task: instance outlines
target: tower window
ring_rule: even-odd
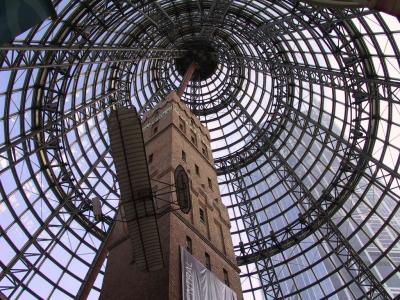
[[[209,254],[206,252],[205,253],[205,265],[207,269],[211,270],[211,263]]]
[[[153,153],[151,153],[148,158],[148,162],[150,165],[153,161]]]
[[[158,121],[156,122],[152,125],[152,133],[153,135],[157,133],[158,132],[158,128],[159,122]]]
[[[200,173],[198,165],[195,165],[195,170],[196,174],[200,176]]]
[[[192,241],[190,237],[186,236],[186,250],[190,253],[192,254]]]
[[[203,223],[205,223],[205,214],[203,209],[201,207],[199,210],[200,217],[200,221]]]
[[[185,151],[182,150],[181,157],[182,161],[185,161],[186,163],[186,155]]]
[[[212,182],[210,178],[208,178],[208,185],[211,190],[213,190]]]
[[[207,159],[208,157],[208,153],[206,145],[203,143],[202,144],[202,153]]]
[[[191,132],[191,141],[196,147],[197,145],[197,139],[196,135],[192,129]]]
[[[184,134],[186,131],[186,125],[184,121],[180,116],[179,119],[179,128]]]
[[[224,282],[228,287],[229,285],[229,279],[228,272],[224,269],[223,268]]]

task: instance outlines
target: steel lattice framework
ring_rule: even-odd
[[[147,1],[119,0],[53,0],[58,18],[45,21],[0,48],[0,267],[0,293],[11,299],[39,298],[54,299],[80,298],[86,280],[94,281],[97,261],[112,226],[119,199],[119,188],[111,156],[105,119],[114,105],[135,106],[140,115],[151,109],[170,92],[178,89],[183,76],[177,71],[176,60],[188,52],[182,45],[193,40],[209,42],[218,58],[218,65],[212,77],[191,83],[181,98],[210,130],[215,164],[218,173],[223,201],[228,208],[232,226],[231,231],[239,266],[245,299],[391,299],[400,294],[400,27],[399,19],[367,9],[347,9],[317,8],[300,1],[228,0],[174,0]],[[106,219],[95,221],[89,200],[95,197],[102,199]],[[105,266],[98,273],[90,298],[98,298]]]

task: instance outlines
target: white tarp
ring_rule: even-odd
[[[182,288],[183,300],[237,300],[236,293],[221,281],[212,273],[188,252],[185,248],[181,247],[180,249],[181,257],[182,281]]]

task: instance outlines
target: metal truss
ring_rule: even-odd
[[[218,174],[223,174],[236,171],[245,166],[264,153],[272,143],[275,136],[278,137],[281,129],[281,120],[280,115],[284,114],[282,111],[283,107],[278,108],[276,103],[284,102],[287,98],[287,94],[283,89],[279,89],[278,94],[276,96],[277,102],[272,105],[273,112],[269,117],[267,127],[260,130],[253,135],[253,138],[250,143],[246,145],[238,151],[220,158],[215,158],[214,163]],[[231,96],[227,102],[230,106],[232,111],[239,116],[243,116],[246,110],[237,100],[235,95],[228,95]],[[254,130],[254,124],[246,122],[246,116],[245,119],[241,119],[243,125],[247,127],[250,133]],[[266,143],[263,139],[264,136],[270,136],[272,140]],[[286,80],[282,78],[283,82]]]
[[[119,194],[104,123],[112,106],[135,106],[141,116],[163,100],[166,95],[177,88],[181,79],[174,60],[185,54],[183,42],[200,39],[209,42],[219,55],[219,63],[214,75],[204,81],[191,83],[181,99],[210,131],[213,155],[220,182],[222,197],[231,218],[233,239],[243,283],[259,278],[259,285],[252,283],[244,291],[246,298],[255,299],[262,293],[269,299],[300,297],[305,298],[353,297],[360,299],[388,299],[397,295],[392,288],[400,273],[395,254],[399,240],[400,183],[398,145],[400,90],[398,30],[396,21],[368,9],[317,9],[300,1],[290,0],[178,1],[56,0],[57,18],[42,23],[21,35],[9,44],[0,46],[0,103],[0,222],[0,295],[13,299],[24,298],[72,299],[83,290],[87,279],[96,279],[90,270],[99,270],[96,260],[112,225],[108,222],[95,222],[89,201],[94,196],[103,200],[103,211],[111,218],[115,215]],[[98,296],[103,272],[101,268],[90,295]],[[341,228],[351,225],[352,232],[346,233]],[[361,246],[356,240],[368,236]],[[76,290],[65,282],[75,282]],[[276,229],[268,234],[266,228]]]
[[[152,23],[157,29],[161,35],[167,37],[172,44],[175,40],[177,35],[177,28],[173,19],[169,15],[163,8],[158,1],[147,1],[146,5],[142,6],[136,1],[128,0],[129,4],[137,11]]]
[[[84,227],[91,228],[99,239],[103,239],[105,233],[95,226],[91,226],[92,216],[87,198],[88,196],[84,189],[69,196],[71,190],[76,190],[77,183],[79,179],[75,178],[74,172],[70,168],[70,163],[64,159],[62,153],[64,149],[68,147],[68,141],[65,135],[83,125],[84,125],[91,119],[102,113],[117,103],[123,103],[125,94],[120,95],[125,89],[120,86],[112,93],[106,97],[101,97],[101,100],[96,99],[83,107],[82,109],[71,112],[67,117],[63,116],[57,108],[61,99],[65,98],[65,74],[56,69],[52,69],[47,72],[49,86],[38,91],[38,94],[44,93],[43,102],[38,104],[39,109],[33,124],[34,128],[44,128],[35,134],[36,144],[40,150],[37,152],[39,162],[45,170],[48,182],[54,182],[54,192],[60,200],[68,198],[70,201],[66,204],[65,208],[73,212],[81,210],[81,214],[78,218]],[[98,153],[98,161],[104,161],[105,156],[109,154],[107,150],[103,154]]]
[[[201,90],[201,86],[196,88],[196,83],[193,83],[190,94],[184,96],[182,100],[185,104],[189,106],[194,114],[198,116],[206,116],[223,110],[229,107],[230,99],[238,93],[239,89],[232,90],[232,87],[240,86],[243,80],[243,68],[237,64],[230,64],[226,61],[222,61],[227,68],[227,74],[224,74],[226,80],[224,80],[218,88],[219,92],[218,94],[209,99],[204,99],[201,94],[199,95],[194,92],[197,88]],[[173,83],[166,78],[160,76],[160,85],[162,90],[157,90],[151,97],[150,101],[143,106],[142,110],[147,110],[152,107],[152,103],[155,99],[157,104],[161,98],[159,97],[165,97],[171,90]],[[167,73],[167,70],[170,66],[166,60],[160,62],[160,69]]]
[[[341,169],[336,178],[323,193],[319,200],[315,199],[313,195],[305,186],[303,182],[290,167],[278,150],[275,149],[273,143],[265,139],[261,138],[263,144],[268,144],[272,155],[269,159],[270,162],[274,160],[279,162],[282,169],[275,172],[283,181],[287,183],[298,203],[306,214],[299,217],[299,222],[307,227],[316,220],[319,224],[313,228],[320,232],[347,269],[359,286],[361,290],[368,299],[374,299],[378,298],[389,299],[391,298],[385,289],[353,248],[349,242],[330,218],[330,213],[325,210],[330,202],[333,207],[340,206],[339,195],[343,199],[348,199],[343,193],[357,182],[357,173],[362,173],[366,164],[366,160],[361,159],[357,154],[351,154],[351,149],[359,145],[364,144],[358,139],[362,139],[365,143],[365,148],[364,153],[368,152],[368,140],[371,141],[367,136],[369,135],[368,130],[375,131],[375,128],[363,128],[360,122],[364,114],[368,117],[369,110],[364,105],[368,106],[368,100],[377,101],[378,96],[376,93],[368,94],[362,90],[362,83],[359,78],[341,79],[352,86],[357,90],[352,94],[355,100],[354,104],[359,112],[355,120],[354,128],[351,130],[354,141],[350,148],[350,152],[346,153],[347,160],[342,163]],[[274,232],[271,236],[271,242],[277,244],[277,249],[282,250],[282,244],[278,244],[278,239]],[[342,188],[344,183],[342,175],[350,182],[345,183],[348,187],[338,193],[338,187]],[[258,124],[255,123],[248,114],[244,113],[248,120],[252,121],[254,127],[259,131]],[[239,259],[239,262],[248,262],[248,258]],[[357,60],[349,66],[355,67]],[[268,252],[263,255],[271,255]],[[266,155],[268,152],[261,151]],[[294,238],[298,240],[298,235]]]
[[[304,81],[334,88],[342,89],[353,96],[356,104],[360,104],[368,98],[370,93],[369,87],[373,86],[374,99],[387,100],[393,103],[399,103],[400,99],[400,81],[396,80],[389,81],[384,79],[358,74],[357,67],[366,64],[354,50],[347,52],[349,45],[353,42],[344,39],[331,46],[335,51],[340,51],[343,56],[343,61],[344,65],[342,70],[333,70],[325,68],[308,66],[282,62],[278,60],[270,60],[268,57],[260,58],[245,56],[228,56],[221,52],[220,59],[226,63],[236,65],[243,68],[248,68],[253,70],[270,74],[278,79],[281,84],[295,80]],[[224,168],[218,171],[221,173],[231,171],[233,167],[237,169],[247,164],[257,151],[256,148],[250,145],[233,154],[226,156],[215,161],[217,169]],[[348,19],[343,18],[340,23],[336,21],[334,28],[338,30],[345,26],[343,23]],[[272,137],[276,135],[272,132],[267,132]],[[259,153],[263,153],[264,149],[261,147]],[[257,39],[254,35],[252,39]],[[265,35],[272,34],[267,32]],[[283,24],[280,20],[279,24]],[[276,23],[274,21],[271,26]],[[284,103],[284,101],[277,101]]]
[[[14,163],[18,163],[28,158],[31,154],[36,154],[44,148],[54,148],[54,145],[58,143],[62,136],[75,129],[79,126],[86,123],[88,119],[89,119],[111,107],[114,104],[104,105],[104,99],[109,97],[118,91],[117,90],[92,101],[60,117],[57,122],[63,122],[63,131],[52,132],[48,138],[47,136],[47,141],[40,141],[40,135],[47,131],[50,131],[54,124],[48,123],[37,129],[27,133],[25,136],[11,141],[0,149],[0,156],[6,158],[6,153],[11,151],[16,152],[18,150],[25,153],[17,158],[15,154],[11,154],[15,158]],[[40,144],[40,145],[28,151],[27,152],[25,146]],[[1,169],[2,173],[11,167],[7,166]],[[48,107],[42,111],[49,112]],[[88,114],[85,112],[87,111],[91,112]]]
[[[354,183],[348,182],[357,170],[357,172],[363,171],[363,168],[357,166],[362,161],[368,162],[368,164],[381,168],[395,177],[399,178],[399,175],[394,173],[386,166],[367,154],[358,147],[342,138],[315,120],[311,119],[305,114],[295,109],[287,103],[280,103],[287,108],[286,114],[280,114],[280,117],[290,121],[302,129],[313,133],[315,139],[332,151],[338,153],[345,158],[351,148],[352,155],[347,156],[352,158],[352,162],[347,161],[342,164],[341,169],[346,174],[342,174],[342,178],[331,184],[330,188],[336,187],[335,195],[340,196],[340,188],[344,191],[350,191],[351,187]],[[300,240],[307,236],[298,233],[305,233],[309,230],[317,230],[321,224],[314,223],[314,224],[307,223],[307,226],[302,226],[306,220],[302,217],[297,224],[292,224],[282,232],[274,232],[274,242],[271,236],[264,239],[270,246],[264,255],[273,255],[279,253],[281,250],[294,245]],[[321,197],[320,206],[335,210],[339,208],[340,204],[331,196],[329,197]],[[353,131],[358,138],[357,143],[361,143],[362,139],[366,139],[363,134],[360,138],[360,133],[365,131],[358,124]],[[269,163],[279,164],[279,162],[273,153],[270,153]],[[238,258],[239,264],[243,264],[252,260],[250,257]],[[272,143],[268,140],[265,144],[260,144],[259,147],[268,146]],[[371,176],[367,173],[363,173],[364,176],[372,180]],[[278,174],[286,174],[283,168]],[[315,205],[311,203],[307,206],[313,208]],[[329,215],[333,215],[333,212],[324,212]],[[384,188],[383,183],[379,182],[378,183]],[[286,244],[292,238],[292,243]],[[266,152],[262,152],[264,156]]]
[[[82,48],[78,47],[26,46],[20,46],[16,45],[8,47],[0,47],[0,61],[2,64],[0,71],[17,70],[44,68],[58,68],[62,71],[67,72],[68,68],[86,64],[96,64],[129,62],[136,63],[141,60],[160,60],[178,58],[185,52],[181,50],[149,49],[122,48],[104,47]]]
[[[230,63],[236,63],[242,67],[251,69],[257,71],[269,73],[272,76],[285,76],[294,79],[336,88],[341,89],[345,89],[349,92],[357,92],[353,86],[349,86],[348,83],[350,80],[358,85],[363,84],[373,84],[378,86],[378,90],[381,87],[385,89],[394,89],[389,91],[389,95],[394,96],[400,87],[400,81],[387,81],[381,78],[367,78],[360,76],[356,76],[350,71],[328,69],[323,67],[312,67],[304,65],[289,63],[281,63],[274,61],[268,61],[264,58],[248,57],[249,56],[237,57],[233,56]],[[221,60],[225,60],[223,56]]]
[[[262,240],[263,236],[260,225],[258,221],[256,213],[251,201],[251,198],[246,188],[246,184],[243,179],[242,175],[239,170],[231,173],[231,185],[235,194],[239,199],[239,204],[238,206],[241,212],[242,218],[249,241],[253,245],[252,241],[256,241],[254,245],[249,251],[256,255],[266,249],[267,244],[256,242]],[[267,299],[283,299],[283,295],[278,280],[271,257],[269,256],[264,256],[254,261],[261,283],[264,294]]]
[[[314,29],[319,27],[328,31],[333,30],[339,24],[357,18],[369,15],[374,12],[369,9],[354,9],[330,10],[309,5],[301,1],[295,0],[297,1],[290,1],[295,5],[291,7],[287,7],[291,10],[291,13],[279,17],[270,21],[270,22],[263,24],[252,30],[251,34],[254,39],[262,40],[266,38],[279,38],[280,35],[286,34],[290,34],[304,30],[309,30],[310,26],[315,26]],[[293,17],[294,15],[298,17]]]
[[[145,104],[144,105],[140,110],[138,113],[141,117],[145,114],[143,113],[150,111],[155,105],[161,101],[162,101],[162,98],[166,96],[172,90],[165,84],[162,85],[162,86],[158,88],[156,92],[152,94],[152,96],[148,99],[147,99]]]
[[[20,147],[21,150],[32,143],[37,146],[33,151],[27,152],[15,162],[22,161],[35,153],[41,161],[42,167],[48,175],[49,182],[53,182],[54,193],[58,196],[60,203],[46,219],[20,251],[8,264],[2,266],[3,271],[0,275],[0,281],[6,277],[11,285],[6,287],[2,287],[3,290],[14,290],[18,287],[25,286],[22,282],[29,277],[29,275],[40,267],[39,260],[32,264],[30,257],[40,257],[41,253],[48,253],[56,246],[59,239],[69,228],[71,222],[76,221],[80,222],[84,228],[93,233],[98,239],[103,239],[108,228],[100,227],[88,221],[93,219],[92,213],[81,186],[104,160],[105,156],[110,154],[108,148],[94,161],[92,165],[81,178],[73,180],[73,172],[68,169],[69,163],[63,160],[60,152],[67,147],[67,141],[63,141],[65,135],[83,125],[91,118],[104,112],[112,106],[118,104],[113,96],[120,91],[116,89],[110,94],[90,102],[65,115],[60,114],[57,109],[57,104],[63,93],[54,89],[42,89],[47,92],[44,103],[40,106],[39,110],[41,117],[37,119],[36,130],[23,138],[17,140],[2,148],[1,153],[10,151]],[[54,68],[48,74],[53,82],[64,80],[65,74]],[[56,236],[46,238],[48,227],[59,227],[60,229]],[[66,224],[58,224],[57,217],[64,214],[71,216]],[[39,253],[31,252],[33,244],[41,252]],[[47,243],[45,249],[39,244],[44,241]],[[21,279],[14,274],[24,274]],[[8,168],[1,170],[4,172]]]
[[[390,101],[392,103],[400,103],[400,82],[392,81],[385,81],[382,79],[371,79],[354,76],[349,73],[341,73],[338,71],[330,71],[319,68],[312,68],[304,66],[300,66],[265,62],[264,60],[251,58],[236,57],[243,67],[247,67],[258,71],[261,69],[267,72],[273,71],[274,75],[280,79],[279,82],[284,82],[288,79],[294,80],[298,80],[344,89],[354,97],[355,104],[360,104],[369,98],[369,94],[366,90],[361,91],[358,86],[374,85],[376,91],[383,91],[382,94],[375,92],[374,99]],[[220,174],[238,169],[247,164],[258,154],[264,153],[264,147],[256,146],[257,140],[256,138],[252,144],[248,145],[235,153],[216,159],[215,163],[217,170]],[[278,128],[280,124],[273,124],[278,121],[275,117],[279,117],[280,112],[277,116],[273,116],[268,124],[272,127]],[[266,134],[273,137],[280,133],[271,129]],[[284,95],[279,95],[280,99],[286,99]],[[279,103],[286,103],[282,100],[278,100]],[[348,84],[351,79],[353,85]]]
[[[265,135],[257,134],[260,130],[258,126],[242,107],[243,116],[251,123],[256,133],[256,135],[262,136],[263,143],[268,145],[268,150],[264,152],[270,162],[274,161],[279,164],[276,174],[280,177],[282,181],[287,183],[292,190],[292,194],[295,198],[305,214],[299,217],[299,223],[306,227],[310,226],[312,223],[317,222],[319,226],[314,226],[315,230],[319,231],[321,235],[336,254],[357,283],[362,291],[368,299],[390,299],[390,297],[379,281],[373,274],[332,220],[330,218],[331,214],[325,210],[330,206],[337,206],[341,204],[331,193],[335,195],[338,193],[337,189],[342,189],[344,184],[351,186],[355,184],[352,182],[344,182],[341,174],[338,175],[338,180],[333,182],[329,188],[321,195],[320,200],[315,199],[313,195],[306,187],[303,182],[292,169],[280,153],[270,141],[264,138]],[[355,176],[357,172],[362,172],[363,168],[360,164],[359,157],[348,153],[349,160],[343,163],[341,169],[347,178]],[[271,242],[282,252],[283,247],[279,244],[277,235],[273,232],[270,237]],[[257,253],[252,255],[257,260],[261,258],[266,259],[270,259],[271,255],[267,249],[265,254]],[[254,242],[250,238],[249,246],[259,248],[259,243],[263,243],[262,239]],[[248,257],[238,258],[239,263],[249,263]],[[354,130],[359,132],[364,129],[357,123]],[[269,280],[277,280],[276,277],[269,276]],[[354,134],[354,138],[361,137],[358,134]],[[263,278],[263,274],[259,270],[260,278]],[[355,169],[353,162],[357,165],[358,170]],[[259,224],[253,224],[259,228]],[[295,237],[296,241],[299,241],[298,237]],[[277,284],[270,282],[269,285]],[[343,188],[345,193],[347,188]],[[342,194],[341,197],[347,199]],[[288,232],[289,236],[293,232]],[[284,230],[288,231],[288,227]],[[264,247],[268,247],[265,243]],[[359,143],[359,141],[353,143]]]
[[[222,25],[224,19],[233,1],[231,0],[213,0],[209,11],[206,16],[202,15],[203,20],[201,32],[199,34],[200,37],[206,40],[211,39],[216,29],[217,28]]]

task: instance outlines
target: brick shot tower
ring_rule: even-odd
[[[121,222],[116,225],[109,250],[109,255],[100,299],[182,299],[180,252],[180,246],[184,247],[201,263],[236,292],[237,299],[242,299],[239,275],[229,230],[230,226],[227,210],[221,201],[216,174],[210,149],[210,133],[181,101],[175,91],[150,112],[145,115],[142,122],[143,134],[150,176],[154,193],[157,212],[171,211],[159,217],[158,223],[165,264],[164,269],[154,272],[145,272],[138,270],[132,260],[132,246],[129,240],[126,225]],[[191,181],[192,208],[187,215],[177,209],[170,211],[176,200],[176,193],[168,192],[174,185],[174,171],[179,164],[185,169]]]
[[[192,289],[192,278],[184,278],[186,268],[182,264],[182,253],[197,262],[193,263],[201,266],[213,281],[224,287],[225,299],[242,299],[242,295],[239,274],[240,270],[237,266],[230,234],[230,222],[226,207],[222,203],[218,186],[217,177],[210,148],[210,137],[208,129],[202,125],[198,119],[180,99],[181,93],[194,71],[189,68],[179,91],[173,92],[143,117],[142,128],[149,172],[153,193],[164,263],[164,267],[158,271],[148,272],[141,270],[132,260],[132,243],[129,239],[129,231],[125,222],[117,222],[108,244],[109,254],[100,299],[199,299],[192,295],[185,285],[189,284]],[[189,176],[192,209],[186,214],[180,210],[176,199],[174,174],[177,167],[182,167]]]

